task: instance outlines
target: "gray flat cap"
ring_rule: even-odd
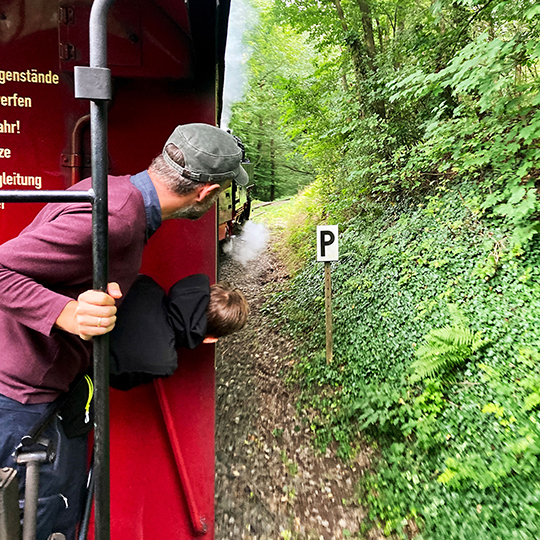
[[[167,163],[184,177],[197,182],[206,183],[222,183],[229,179],[234,179],[238,185],[243,186],[247,185],[249,178],[241,164],[242,158],[242,152],[232,135],[216,127],[207,124],[193,123],[178,126],[174,131],[165,144],[162,154]],[[173,160],[166,150],[167,144],[173,144],[184,154],[185,166],[183,167]]]

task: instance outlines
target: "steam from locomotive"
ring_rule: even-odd
[[[252,221],[247,221],[243,227],[242,232],[237,236],[233,236],[224,244],[223,251],[236,261],[244,265],[253,260],[264,250],[269,240],[269,232],[265,225],[261,223],[256,223]]]

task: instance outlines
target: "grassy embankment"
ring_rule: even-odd
[[[359,498],[370,505],[372,522],[404,538],[404,525],[412,519],[420,528],[418,539],[531,539],[540,537],[540,408],[540,239],[534,235],[524,249],[511,241],[512,229],[484,211],[475,186],[455,177],[398,205],[389,201],[376,203],[360,196],[348,219],[323,212],[325,205],[315,184],[285,206],[265,212],[265,219],[280,231],[278,248],[295,274],[285,290],[276,290],[271,304],[266,308],[302,346],[302,361],[296,368],[296,380],[303,390],[299,411],[316,411],[316,420],[309,421],[317,444],[323,447],[336,440],[345,459],[365,437],[378,449],[379,460],[359,488]],[[333,264],[334,362],[327,366],[324,353],[324,303],[322,263],[314,262],[315,225],[324,221],[340,224],[340,261]]]

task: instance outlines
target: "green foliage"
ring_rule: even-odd
[[[449,308],[454,322],[453,326],[448,326],[438,329],[432,329],[425,337],[425,342],[415,352],[418,359],[411,364],[411,382],[417,382],[427,378],[432,378],[450,369],[461,365],[467,360],[478,350],[485,345],[486,341],[481,339],[481,332],[474,333],[462,324],[467,321],[455,305],[449,304]]]
[[[518,259],[501,250],[495,273],[488,262],[494,251],[494,241],[499,235],[495,222],[479,214],[472,184],[460,183],[459,188],[447,187],[423,203],[399,207],[384,204],[377,213],[372,206],[340,228],[340,262],[333,266],[334,362],[329,367],[324,360],[322,269],[315,262],[307,264],[284,291],[278,293],[267,309],[278,315],[299,344],[305,344],[305,360],[297,366],[297,380],[304,392],[299,409],[304,410],[319,446],[338,440],[342,456],[352,453],[359,432],[378,441],[381,459],[375,476],[366,477],[359,502],[369,502],[373,521],[383,520],[388,530],[401,530],[403,520],[413,519],[423,528],[423,538],[506,537],[529,538],[539,534],[534,503],[540,480],[537,464],[540,435],[540,377],[538,373],[540,333],[536,323],[540,317],[540,249],[536,240]],[[419,360],[432,357],[432,351],[448,345],[460,359],[460,370],[434,369],[430,379],[408,378]],[[468,536],[460,536],[455,523],[459,522]],[[444,346],[437,340],[446,325]],[[427,340],[425,356],[421,349],[424,336]],[[464,363],[473,356],[476,362]]]
[[[291,140],[285,134],[279,118],[283,111],[281,82],[284,77],[290,77],[295,73],[302,72],[311,54],[309,46],[302,37],[292,33],[288,27],[277,27],[270,14],[262,8],[259,26],[250,32],[245,38],[253,52],[249,61],[248,90],[244,99],[233,105],[230,127],[234,134],[239,135],[246,147],[246,155],[255,166],[254,188],[253,193],[258,199],[269,201],[296,194],[299,190],[314,179],[312,164],[295,151],[302,138],[301,134]],[[260,8],[266,3],[262,2]]]
[[[427,73],[421,69],[394,81],[391,101],[403,100],[421,102],[441,102],[434,110],[435,114],[425,123],[427,145],[419,145],[407,166],[416,166],[417,159],[424,155],[432,155],[432,166],[440,175],[448,171],[448,157],[452,162],[451,173],[481,181],[482,193],[490,192],[481,205],[483,209],[503,218],[506,226],[513,229],[509,244],[518,252],[540,229],[538,222],[531,220],[539,209],[535,186],[540,168],[540,153],[537,142],[540,137],[539,80],[536,68],[540,59],[540,50],[537,25],[524,28],[509,39],[498,38],[492,39],[485,33],[481,34],[460,51],[444,69],[435,73]],[[449,93],[453,96],[459,96],[460,104],[443,97]]]
[[[425,540],[540,538],[540,379],[538,368],[540,345],[540,197],[540,10],[532,0],[356,1],[275,0],[265,19],[282,29],[280,47],[294,46],[282,56],[261,54],[257,66],[262,91],[245,126],[269,119],[291,144],[292,154],[303,157],[315,171],[317,182],[283,212],[285,225],[282,240],[296,274],[286,288],[278,288],[265,310],[300,343],[302,359],[295,368],[295,380],[302,390],[299,408],[320,447],[336,441],[344,458],[352,454],[361,437],[369,437],[378,450],[378,463],[360,486],[360,503],[369,503],[371,521],[382,524],[385,533],[406,537],[405,524],[414,520]],[[322,269],[313,259],[314,226],[322,222],[340,224],[340,262],[332,265],[334,330],[334,362],[325,363]],[[293,49],[307,53],[294,58]],[[266,65],[275,72],[267,77]]]
[[[280,249],[282,257],[286,262],[290,271],[294,273],[315,250],[315,227],[323,221],[321,213],[321,196],[319,192],[320,185],[316,182],[305,189],[285,205],[276,205],[272,207],[266,207],[260,210],[255,209],[252,215],[254,220],[264,222],[276,233],[276,242],[275,247]]]

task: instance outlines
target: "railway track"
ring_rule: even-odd
[[[296,411],[297,390],[283,382],[295,361],[295,343],[279,333],[260,309],[265,299],[266,284],[288,280],[286,269],[268,249],[245,266],[226,256],[221,261],[220,278],[235,284],[245,293],[250,305],[250,321],[242,331],[219,341],[216,356],[216,452],[215,507],[216,540],[237,539],[277,540],[285,537],[300,540],[335,540],[343,538],[345,529],[353,535],[358,532],[366,510],[358,505],[354,492],[357,480],[369,464],[369,450],[362,452],[352,464],[346,466],[330,450],[322,456],[312,448],[310,431]]]

